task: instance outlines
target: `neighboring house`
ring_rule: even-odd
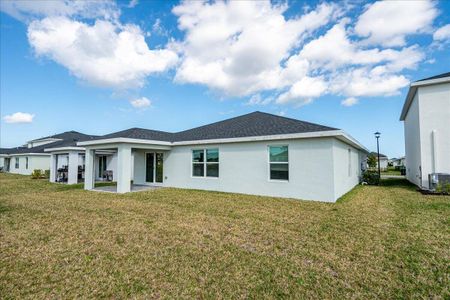
[[[387,156],[381,153],[380,154],[380,170],[382,171],[386,171],[388,166],[388,162],[389,160]],[[376,168],[378,168],[378,153],[376,152],[371,152],[370,155],[375,156],[377,160]]]
[[[58,143],[46,145],[44,152],[50,154],[49,166],[50,172],[50,181],[64,183],[73,184],[81,182],[84,182],[85,164],[85,151],[84,147],[77,146],[77,142],[88,141],[98,137],[96,136],[83,134],[76,139],[67,139]],[[94,162],[95,168],[95,180],[100,181],[108,179],[111,180],[115,180],[117,151],[113,150],[106,150],[102,151],[97,151]],[[110,178],[106,176],[108,172],[112,174]]]
[[[25,146],[15,148],[5,149],[1,149],[0,156],[3,161],[3,168],[5,172],[16,173],[14,174],[30,175],[35,169],[46,170],[50,170],[50,159],[51,155],[45,151],[46,148],[51,147],[58,147],[68,142],[76,143],[77,142],[92,137],[81,133],[73,131],[66,132],[30,141],[29,140]]]
[[[450,173],[450,72],[424,79],[411,83],[399,120],[404,121],[405,139],[406,173],[406,177],[409,181],[422,188],[429,189],[428,175],[432,173]]]
[[[404,167],[405,165],[405,157],[402,157],[398,158],[394,158],[389,160],[389,163],[394,167]]]
[[[136,185],[149,185],[230,192],[333,202],[359,183],[362,163],[368,151],[357,141],[341,130],[329,127],[260,112],[254,112],[249,114],[180,132],[174,133],[135,128],[114,133],[77,143],[77,150],[85,150],[85,189],[92,190],[96,179],[96,156],[106,151],[114,154],[110,163],[115,166],[114,176],[117,183],[116,191],[120,193],[129,192],[132,187],[131,180]]]

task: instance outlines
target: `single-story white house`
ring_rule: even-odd
[[[185,131],[173,133],[138,128],[134,128],[83,141],[77,142],[75,151],[84,151],[85,155],[84,185],[86,190],[95,189],[98,162],[95,158],[102,153],[112,153],[111,165],[117,185],[116,192],[121,193],[130,192],[135,185],[145,185],[207,190],[333,202],[346,193],[359,183],[363,162],[368,152],[366,148],[345,132],[338,129],[261,112],[255,112]]]
[[[424,189],[430,188],[428,176],[433,173],[450,173],[450,72],[413,82],[410,86],[399,120],[404,121],[405,139],[406,173],[406,178],[411,182]]]
[[[44,150],[48,147],[53,147],[51,148],[59,147],[68,143],[76,144],[77,141],[85,140],[93,138],[93,136],[86,135],[75,131],[66,132],[29,141],[23,146],[14,148],[0,149],[0,166],[4,172],[7,172],[16,174],[29,175],[36,169],[43,170],[50,170],[50,161],[51,155]],[[61,160],[61,165],[64,165],[64,159]]]
[[[405,165],[405,157],[403,156],[404,157],[396,158],[389,159],[389,163],[394,167],[404,167]]]
[[[389,160],[387,156],[381,153],[380,154],[380,170],[383,171],[387,170],[388,166],[388,162]],[[378,153],[376,152],[371,152],[370,155],[375,156],[375,157],[377,160],[376,164],[376,168],[378,168]]]

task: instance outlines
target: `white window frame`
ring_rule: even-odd
[[[219,147],[209,147],[207,148],[195,148],[191,149],[191,177],[194,178],[219,179],[220,175],[220,151]],[[207,162],[207,150],[214,150],[217,149],[218,153],[218,162]],[[209,164],[214,164],[218,165],[218,175],[217,177],[213,176],[207,176],[207,165]],[[203,164],[203,176],[197,176],[193,174],[194,166],[194,164]],[[203,151],[204,162],[194,162],[193,157],[194,159],[194,151]]]
[[[289,182],[290,178],[290,173],[291,173],[290,169],[290,165],[289,160],[290,160],[289,155],[289,145],[287,144],[269,144],[271,145],[267,145],[267,152],[268,172],[268,181],[273,182],[285,183]],[[288,151],[288,157],[287,162],[271,162],[270,159],[270,148],[272,147],[287,147]],[[288,178],[287,180],[281,179],[271,179],[271,172],[270,165],[273,164],[287,164],[288,166]]]
[[[19,157],[15,157],[15,169],[20,169],[20,162]]]

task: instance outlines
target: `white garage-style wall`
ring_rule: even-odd
[[[168,153],[164,162],[164,186],[194,189],[210,190],[269,196],[294,198],[308,200],[318,200],[332,202],[336,200],[338,195],[351,189],[353,183],[357,184],[353,177],[342,190],[335,192],[334,171],[334,151],[335,145],[334,138],[310,138],[304,139],[233,143],[214,145],[176,146]],[[219,178],[197,177],[192,177],[192,149],[219,148]],[[268,149],[269,145],[287,145],[289,150],[289,181],[275,181],[269,179],[269,156]]]
[[[30,175],[35,169],[46,170],[50,170],[50,156],[46,154],[41,155],[37,154],[31,155],[20,155],[10,156],[10,173],[26,175]],[[16,158],[20,159],[19,160],[19,166],[20,167],[16,168]],[[28,168],[27,165],[27,157],[28,159]]]
[[[450,173],[450,83],[444,84],[440,84],[421,87],[418,89],[419,99],[420,145],[420,151],[422,174],[422,187],[429,188],[428,174],[433,173]]]
[[[420,133],[419,112],[419,108],[418,93],[414,97],[408,112],[404,121],[405,145],[406,178],[411,182],[419,186],[421,182],[421,176],[420,169],[421,163],[420,159],[421,155],[420,150]]]
[[[361,151],[337,139],[333,139],[333,153],[334,187],[334,199],[337,199],[352,189],[356,185],[359,183],[361,174],[361,164],[362,158]]]

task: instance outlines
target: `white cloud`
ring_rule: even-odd
[[[435,31],[433,35],[433,39],[439,41],[445,41],[450,39],[450,24],[448,24],[446,25],[441,27]]]
[[[430,30],[433,20],[437,15],[436,2],[427,0],[421,1],[379,1],[369,5],[366,11],[359,17],[355,27],[355,32],[362,37],[367,37],[366,42],[372,44],[378,44],[386,46],[403,46],[406,42],[406,35],[426,32]]]
[[[282,94],[277,98],[276,102],[279,104],[284,104],[292,102],[298,105],[302,105],[310,103],[313,99],[318,97],[324,94],[327,90],[327,84],[322,77],[303,77],[301,80],[292,85],[292,87],[286,92]]]
[[[50,17],[34,21],[28,26],[28,38],[30,43],[38,56],[45,56],[67,68],[74,76],[95,86],[110,87],[117,89],[125,88],[142,87],[145,82],[145,78],[151,74],[165,71],[175,64],[177,60],[177,54],[170,50],[164,49],[153,50],[149,49],[142,32],[138,26],[132,25],[122,25],[104,20],[98,20],[92,25],[62,17]]]
[[[129,5],[128,3],[128,8],[134,8],[139,2],[139,0],[130,0]]]
[[[417,46],[413,46],[399,50],[388,49],[382,50],[376,48],[368,49],[364,49],[357,43],[352,42],[348,37],[345,27],[346,22],[341,22],[333,27],[322,36],[311,41],[303,47],[299,55],[311,63],[313,68],[323,67],[329,69],[334,69],[345,66],[352,65],[364,65],[375,64],[385,62],[389,62],[392,69],[396,70],[400,70],[404,68],[414,68],[419,61],[423,59],[423,54],[419,51]]]
[[[387,96],[398,95],[400,89],[409,85],[409,80],[402,75],[398,75],[390,73],[381,72],[376,68],[371,69],[369,68],[358,68],[356,69],[352,69],[348,71],[334,74],[334,76],[330,81],[330,92],[337,94],[342,94],[351,97],[360,97]]]
[[[254,105],[266,105],[270,103],[274,100],[272,97],[263,98],[260,94],[255,94],[250,98],[246,104],[249,105],[253,106]]]
[[[134,100],[131,100],[130,103],[134,108],[144,109],[150,107],[152,103],[151,102],[148,98],[144,97],[139,98]]]
[[[308,34],[329,22],[335,11],[334,5],[324,4],[319,5],[315,10],[296,18],[286,19],[283,14],[287,7],[283,5],[274,5],[267,1],[237,1],[206,3],[192,1],[183,3],[173,9],[174,14],[178,16],[178,26],[180,30],[185,31],[185,39],[176,46],[182,51],[183,58],[175,76],[176,81],[184,83],[200,83],[228,95],[239,96],[249,95],[259,91],[275,89],[289,84],[282,73],[282,62],[289,57],[291,51]]]
[[[228,2],[185,2],[173,9],[174,14],[178,16],[178,28],[186,33],[184,39],[170,45],[181,54],[181,61],[174,80],[183,83],[198,83],[229,96],[252,96],[246,105],[264,105],[260,92],[270,91],[279,94],[274,103],[282,104],[304,105],[328,93],[350,97],[390,96],[396,94],[409,83],[408,79],[400,73],[406,69],[415,69],[425,57],[423,50],[418,45],[407,45],[405,38],[409,35],[428,30],[437,13],[433,3],[413,4],[413,8],[404,8],[411,3],[400,5],[369,5],[359,19],[357,31],[353,28],[351,20],[341,16],[345,12],[334,5],[322,4],[310,12],[291,18],[284,17],[286,5],[276,5],[263,1],[247,2],[232,1]],[[389,28],[382,42],[376,42],[381,36],[372,22],[378,15],[383,16],[378,10],[386,6],[389,14],[402,8],[412,15],[414,30],[394,26],[398,19],[389,20],[394,28]],[[312,36],[319,29],[327,29],[322,36]],[[385,47],[387,44],[404,46],[400,48]]]
[[[116,6],[115,2],[106,0],[90,1],[55,0],[50,1],[48,0],[15,0],[13,1],[2,1],[0,6],[2,11],[21,21],[28,22],[34,19],[38,18],[62,16],[71,17],[79,16],[86,18],[92,18],[101,17],[105,19],[116,19],[120,16],[120,11]]]
[[[17,112],[10,115],[5,115],[3,118],[6,123],[30,123],[32,122],[35,115],[34,114],[19,112]]]
[[[354,105],[358,104],[359,100],[357,98],[353,97],[348,97],[350,98],[347,98],[341,101],[341,105],[349,107]]]

